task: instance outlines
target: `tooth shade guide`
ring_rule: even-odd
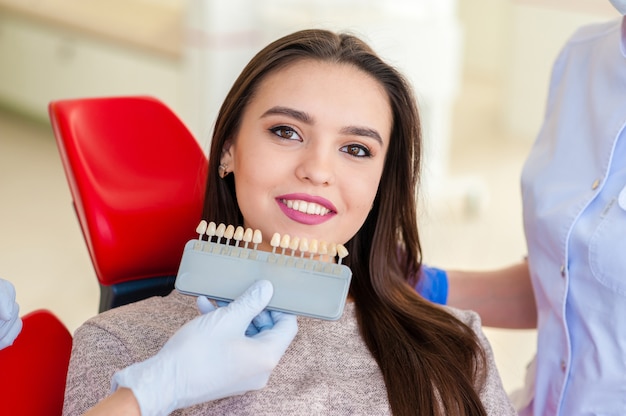
[[[279,236],[277,246],[289,254],[275,254],[266,249],[256,250],[245,248],[241,244],[260,237],[260,232],[243,230],[235,227],[230,244],[224,244],[230,237],[230,231],[226,231],[227,227],[223,227],[224,233],[217,238],[219,242],[192,239],[186,244],[176,283],[176,289],[183,293],[196,296],[202,295],[225,300],[232,300],[240,293],[241,288],[260,278],[269,279],[274,285],[274,294],[268,306],[268,310],[275,310],[329,320],[337,320],[341,315],[348,291],[351,274],[350,270],[344,265],[335,264],[329,255],[332,245],[322,241],[306,240],[302,246],[302,238]],[[314,256],[312,260],[308,254],[301,258],[299,247],[306,248],[305,252]],[[223,275],[228,275],[229,279],[224,279]],[[269,241],[263,239],[264,245]],[[219,240],[224,236],[227,240]],[[340,250],[344,257],[345,252]]]

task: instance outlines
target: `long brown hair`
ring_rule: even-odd
[[[359,325],[362,336],[383,374],[392,411],[396,415],[429,414],[486,415],[477,392],[485,381],[484,369],[485,355],[473,331],[466,325],[441,308],[422,299],[407,281],[421,265],[421,251],[417,223],[417,194],[421,157],[421,133],[419,116],[412,90],[402,75],[381,60],[370,47],[355,36],[320,30],[303,30],[284,37],[268,45],[249,62],[233,85],[220,110],[215,126],[209,158],[209,170],[205,200],[204,219],[243,226],[243,218],[238,206],[232,174],[221,180],[218,174],[218,167],[224,142],[236,134],[244,111],[260,83],[267,75],[303,59],[350,64],[377,79],[387,92],[393,115],[393,129],[379,187],[371,212],[355,236],[345,244],[350,254],[345,260],[353,273],[350,292],[355,301]]]

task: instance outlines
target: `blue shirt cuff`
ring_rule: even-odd
[[[415,288],[416,291],[426,299],[432,302],[444,305],[447,303],[448,289],[448,283],[447,274],[444,270],[423,265],[421,267],[421,277]]]

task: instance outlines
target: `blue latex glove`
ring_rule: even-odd
[[[252,319],[266,307],[274,293],[270,281],[256,281],[246,292],[227,306],[197,317],[179,329],[156,355],[144,361],[132,365],[116,373],[112,380],[112,390],[122,387],[131,388],[137,400],[143,416],[166,415],[177,409],[188,407],[196,404],[264,388],[273,370],[297,333],[296,315],[281,313],[273,315],[273,328],[261,331],[253,336],[246,336],[245,332]]]
[[[420,271],[421,274],[420,279],[415,288],[416,291],[426,299],[436,303],[445,305],[447,301],[448,291],[448,283],[447,274],[445,270],[427,266],[422,264]]]
[[[19,317],[19,305],[15,302],[16,293],[13,285],[6,280],[0,279],[0,349],[12,345],[22,328],[22,321]]]

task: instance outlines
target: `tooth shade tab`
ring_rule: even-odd
[[[328,253],[328,243],[325,241],[320,241],[319,244],[318,250],[318,254],[323,255],[327,255]]]
[[[249,243],[252,241],[253,236],[253,232],[251,228],[246,228],[243,236],[244,246],[246,248],[248,248]]]
[[[331,257],[335,257],[337,254],[337,244],[333,243],[331,243],[329,247],[329,250],[328,255]]]
[[[280,247],[283,248],[288,248],[290,243],[290,236],[286,234],[284,235],[283,235],[280,241]]]
[[[217,226],[217,228],[215,234],[218,238],[218,241],[224,236],[226,228],[225,224],[221,223]]]
[[[292,251],[291,253],[292,257],[294,255],[296,250],[298,249],[300,241],[300,238],[296,236],[296,237],[291,238],[290,245],[289,243],[289,247]]]
[[[318,251],[318,242],[316,239],[312,239],[309,244],[310,259],[313,259],[313,257]]]
[[[201,220],[196,229],[196,233],[199,235],[199,239],[202,239],[202,237],[205,233],[208,225],[206,221],[207,220]]]
[[[273,247],[272,252],[275,253],[276,249],[280,244],[281,237],[279,233],[274,233],[270,242],[270,245]]]
[[[308,253],[309,248],[309,244],[307,239],[306,238],[302,238],[300,241],[299,250],[301,254],[301,256],[302,258],[307,251]]]
[[[253,234],[252,241],[254,245],[254,249],[256,250],[258,246],[262,241],[262,236],[261,231],[257,229],[258,230],[254,230]]]
[[[244,229],[242,226],[238,226],[235,230],[233,238],[238,242],[243,240],[244,234]]]
[[[280,246],[282,249],[282,253],[284,254],[286,249],[289,247],[290,243],[290,237],[288,234],[284,234],[286,235],[283,235],[280,242]]]
[[[234,226],[232,225],[228,225],[225,230],[224,235],[224,236],[227,240],[227,241],[233,238],[235,230]]]
[[[215,236],[216,232],[216,223],[212,221],[208,224],[205,234],[206,233],[210,241],[211,237]]]
[[[252,241],[255,246],[255,250],[256,248],[256,246],[262,242],[262,235],[261,231],[257,229],[258,230],[254,230],[253,235]]]
[[[341,244],[338,244],[337,247],[337,254],[339,258],[338,264],[341,264],[343,258],[345,258],[348,254],[348,252],[345,246]]]

